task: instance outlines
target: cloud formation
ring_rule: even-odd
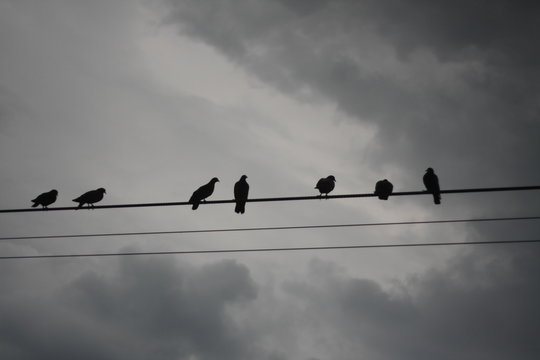
[[[234,182],[242,173],[248,174],[254,197],[296,194],[316,195],[315,184],[320,176],[337,175],[336,192],[373,190],[374,182],[389,173],[396,190],[420,190],[423,171],[433,165],[443,188],[539,184],[539,62],[533,35],[538,32],[538,5],[532,2],[488,1],[474,2],[412,1],[166,0],[163,20],[185,35],[177,45],[170,26],[154,28],[155,10],[126,0],[82,2],[13,0],[0,4],[0,141],[2,203],[5,208],[29,206],[34,194],[58,187],[60,205],[71,204],[71,199],[85,190],[104,186],[108,203],[187,200],[195,187],[217,175],[223,181],[214,196],[231,199]],[[264,359],[419,359],[536,359],[538,352],[538,248],[534,245],[478,247],[314,253],[242,254],[234,261],[218,257],[161,257],[4,261],[0,263],[0,358],[13,359]],[[195,215],[190,209],[159,209],[39,213],[1,216],[2,236],[338,223],[496,215],[535,215],[540,209],[537,193],[443,197],[443,205],[435,208],[427,196],[415,203],[403,199],[302,203],[256,206],[240,218],[229,207],[209,206]],[[187,237],[135,237],[2,242],[2,253],[12,255],[117,251],[126,245],[155,250],[327,245],[361,241],[386,242],[535,239],[539,233],[536,221],[485,223],[472,226],[447,225],[304,232],[250,232]],[[341,113],[330,120],[335,106]]]
[[[0,354],[11,359],[74,357],[85,359],[147,358],[164,359],[241,359],[330,358],[347,360],[362,357],[382,359],[413,359],[435,357],[443,359],[505,359],[512,357],[534,360],[540,349],[536,341],[540,312],[536,308],[540,293],[534,277],[528,275],[540,271],[536,251],[513,251],[487,256],[482,252],[473,251],[438,268],[387,287],[367,278],[350,276],[337,266],[323,260],[313,260],[306,270],[308,275],[283,279],[278,287],[263,287],[253,280],[246,266],[234,261],[226,260],[195,266],[165,258],[121,259],[115,272],[108,267],[94,266],[70,279],[64,279],[54,288],[21,289],[15,282],[0,295],[0,309],[2,317]]]
[[[127,259],[119,262],[119,268],[110,275],[98,269],[82,273],[75,278],[49,292],[41,289],[28,289],[34,296],[29,296],[15,286],[1,297],[2,326],[0,330],[2,341],[0,353],[11,359],[30,359],[38,357],[45,359],[74,357],[87,359],[107,359],[122,358],[143,359],[151,357],[157,359],[186,358],[193,356],[199,359],[238,359],[251,358],[256,347],[245,341],[249,336],[234,322],[227,309],[254,300],[257,295],[257,288],[246,267],[233,261],[221,261],[198,267],[186,265],[178,266],[172,260],[155,259]]]
[[[538,132],[540,70],[538,64],[540,52],[532,43],[539,26],[536,17],[540,10],[539,5],[532,2],[486,1],[470,4],[466,2],[422,1],[399,2],[359,1],[228,1],[216,3],[182,0],[168,2],[172,11],[165,22],[176,24],[181,32],[206,42],[264,81],[289,94],[314,101],[330,101],[360,121],[376,124],[383,147],[372,160],[395,164],[404,168],[451,165],[457,172],[469,171],[473,177],[488,173],[494,177],[520,181],[511,174],[523,173],[538,156],[538,144],[529,134]],[[449,171],[451,182],[459,178]],[[534,173],[534,180],[539,180],[539,173]]]

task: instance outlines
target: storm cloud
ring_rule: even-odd
[[[131,259],[119,262],[119,268],[111,276],[97,268],[68,280],[62,278],[52,291],[31,290],[37,297],[28,297],[14,286],[1,300],[2,322],[0,333],[3,340],[0,352],[11,359],[54,358],[114,359],[127,357],[136,359],[153,358],[162,359],[195,357],[202,359],[234,359],[251,358],[257,346],[245,341],[250,335],[243,332],[228,314],[228,306],[239,306],[256,298],[257,288],[246,267],[233,261],[223,261],[199,267],[186,265],[178,266],[171,260],[155,259]]]
[[[506,1],[458,2],[433,1],[235,1],[212,3],[193,1],[168,1],[172,12],[165,22],[176,24],[182,33],[200,39],[219,50],[233,61],[268,83],[292,95],[312,101],[332,102],[359,121],[375,124],[382,147],[371,160],[372,164],[382,163],[405,167],[451,163],[454,172],[447,172],[451,182],[458,182],[461,172],[468,172],[472,179],[486,174],[494,178],[522,181],[516,174],[527,172],[531,182],[538,181],[539,173],[531,174],[530,169],[540,151],[536,137],[539,132],[540,51],[533,38],[540,29],[536,17],[540,9],[538,4]],[[486,162],[497,163],[489,167]]]
[[[533,2],[490,1],[464,2],[427,1],[317,0],[173,0],[130,1],[0,0],[0,172],[1,208],[29,207],[36,194],[58,188],[57,206],[73,205],[71,199],[90,189],[107,188],[102,204],[172,201],[187,201],[193,190],[216,175],[220,180],[211,198],[232,199],[234,182],[243,174],[249,175],[250,197],[317,195],[316,180],[331,174],[338,180],[332,194],[372,192],[376,181],[388,177],[396,191],[423,190],[422,176],[428,165],[436,169],[442,189],[539,184],[540,49],[537,44],[539,5]],[[538,358],[539,247],[535,244],[472,245],[320,251],[58,259],[0,260],[0,357],[8,359],[264,359],[485,359]],[[228,205],[202,206],[196,213],[185,207],[109,209],[0,214],[0,237],[53,235],[48,238],[0,241],[1,255],[99,254],[129,251],[166,251],[512,240],[535,240],[540,234],[537,220],[300,230],[59,238],[54,235],[219,229],[490,217],[535,216],[540,210],[539,192],[444,194],[438,207],[429,196],[324,200],[309,202],[253,203],[241,218]]]

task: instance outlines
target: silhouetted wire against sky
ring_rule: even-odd
[[[211,254],[222,253],[272,252],[285,251],[318,251],[329,250],[352,249],[396,248],[415,247],[452,246],[486,245],[519,244],[529,244],[540,243],[540,239],[532,239],[530,240],[505,240],[483,241],[459,242],[421,243],[395,244],[354,245],[334,246],[306,247],[272,248],[225,249],[207,250],[164,251],[146,252],[128,252],[106,253],[63,254],[37,255],[28,255],[0,256],[0,260],[30,259],[65,258],[98,257],[138,256],[163,255]]]
[[[540,185],[532,186],[507,187],[485,188],[457,189],[445,190],[441,190],[440,194],[474,193],[485,192],[519,191],[534,190],[540,190]],[[133,208],[138,207],[152,207],[175,206],[180,206],[193,205],[188,201],[182,202],[143,203],[127,204],[103,205],[91,207],[91,209]],[[262,202],[285,201],[318,200],[322,198],[319,196],[294,196],[290,197],[258,198],[248,199],[247,202]],[[6,209],[0,210],[0,213],[32,212],[37,211],[51,211],[74,210],[78,207],[54,207],[45,209],[30,208],[16,209]],[[351,198],[376,197],[376,193],[362,193],[360,194],[353,194],[331,195],[325,196],[324,199],[340,199]],[[400,196],[423,195],[433,195],[427,191],[409,191],[407,192],[395,192],[389,197]],[[200,204],[216,204],[235,203],[234,199],[228,200],[210,200]]]
[[[161,235],[184,234],[210,233],[231,232],[262,231],[292,230],[307,229],[341,228],[362,227],[407,225],[428,224],[460,223],[473,222],[521,221],[519,220],[539,220],[540,216],[524,216],[522,217],[509,217],[487,218],[457,219],[437,220],[415,221],[390,222],[368,223],[335,224],[317,225],[285,226],[263,227],[241,228],[208,229],[190,230],[160,231],[136,232],[108,233],[78,234],[50,235],[27,236],[7,237],[0,237],[0,241],[23,240],[48,239],[69,238],[94,237],[138,236],[147,235]]]

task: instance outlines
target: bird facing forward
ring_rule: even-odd
[[[317,183],[314,189],[318,189],[320,193],[320,198],[324,193],[327,197],[330,192],[334,189],[336,180],[334,176],[332,175],[329,176],[325,178],[321,178]]]
[[[234,196],[236,204],[235,208],[235,212],[239,214],[244,214],[245,210],[245,205],[248,197],[249,189],[249,185],[246,180],[248,176],[242,175],[239,181],[236,182],[234,188]]]
[[[189,201],[190,204],[192,204],[192,210],[196,210],[201,202],[205,202],[205,199],[212,195],[215,185],[216,182],[219,182],[219,179],[216,177],[214,177],[206,184],[198,188],[198,189],[194,191]]]
[[[88,204],[88,208],[93,208],[94,206],[93,204],[102,200],[106,191],[104,188],[98,188],[98,189],[90,191],[87,192],[77,198],[72,200],[72,201],[80,203],[79,204],[77,208],[82,208],[84,204]]]
[[[439,182],[438,177],[434,172],[434,171],[431,167],[426,170],[426,172],[423,177],[423,182],[428,192],[432,193],[433,195],[433,199],[435,204],[439,204],[441,203],[441,199]]]
[[[388,197],[392,194],[393,190],[393,185],[386,179],[378,181],[377,181],[374,194],[377,195],[379,199],[384,200],[388,200]]]
[[[53,190],[41,194],[31,201],[34,203],[31,207],[36,207],[39,205],[41,205],[43,209],[47,209],[47,206],[52,204],[53,203],[57,200],[58,191],[54,189]]]

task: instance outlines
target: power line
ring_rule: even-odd
[[[523,244],[540,243],[540,239],[534,239],[532,240],[507,240],[485,241],[459,242],[427,243],[391,244],[361,245],[337,246],[303,247],[275,248],[230,249],[206,250],[167,251],[144,252],[102,253],[70,254],[31,255],[4,256],[0,256],[0,260],[28,259],[65,258],[98,257],[140,256],[159,255],[176,255],[199,254],[233,253],[262,252],[297,251],[317,251],[347,249],[363,249],[386,248],[421,247],[446,246],[482,245],[493,244]]]
[[[441,190],[441,194],[471,193],[480,192],[524,191],[527,190],[540,190],[540,185],[536,186],[507,187],[487,188],[456,189],[446,190]],[[144,207],[186,206],[191,204],[188,202],[162,202],[160,203],[141,203],[129,204],[99,205],[95,206],[91,209],[133,208]],[[296,196],[294,197],[256,198],[248,199],[247,202],[264,202],[287,201],[316,200],[320,200],[321,196]],[[47,211],[53,211],[76,210],[81,208],[75,206],[71,207],[54,207],[46,209],[35,208],[13,209],[6,209],[0,210],[0,213],[15,213],[24,212]],[[360,194],[330,195],[326,197],[322,197],[322,199],[337,199],[352,198],[375,197],[375,193],[364,193]],[[390,196],[432,195],[430,192],[424,191],[410,191],[406,192],[395,192]],[[218,204],[233,203],[236,201],[232,200],[210,200],[200,204]]]
[[[35,236],[4,237],[0,237],[0,241],[21,240],[49,239],[68,238],[97,237],[137,236],[148,235],[194,234],[199,233],[241,232],[254,231],[296,230],[301,229],[345,228],[348,227],[362,227],[385,226],[428,224],[458,223],[475,222],[511,221],[524,220],[539,220],[540,216],[528,216],[526,217],[510,217],[488,218],[458,219],[439,220],[417,221],[390,222],[368,223],[338,224],[313,225],[291,226],[260,227],[242,228],[203,229],[199,230],[186,230],[164,231],[105,233],[81,234],[49,235]]]

